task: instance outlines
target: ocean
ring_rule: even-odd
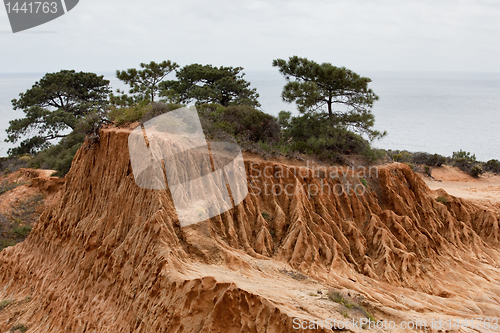
[[[473,153],[480,160],[500,159],[500,74],[432,72],[402,72],[358,71],[360,75],[372,78],[370,86],[380,99],[374,103],[375,125],[376,129],[388,131],[388,135],[373,144],[378,148],[428,152],[451,156],[453,152],[461,149]],[[29,74],[0,74],[0,156],[6,156],[8,148],[14,145],[4,142],[9,121],[24,116],[21,110],[12,110],[11,100],[32,86],[45,73],[31,73]],[[246,78],[259,93],[263,111],[276,116],[283,109],[297,114],[295,105],[282,102],[280,95],[285,81],[278,71],[246,71]],[[124,88],[123,84],[115,78],[113,72],[99,74],[110,80],[113,90]]]

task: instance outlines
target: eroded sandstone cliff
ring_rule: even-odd
[[[58,201],[46,210],[26,241],[0,252],[0,301],[9,300],[8,304],[0,313],[0,333],[21,323],[34,332],[294,332],[294,318],[305,320],[344,319],[338,304],[320,296],[331,288],[363,296],[365,307],[377,318],[397,321],[414,319],[500,317],[500,291],[499,210],[443,194],[445,203],[437,202],[421,178],[404,164],[387,165],[371,171],[349,170],[340,177],[330,177],[331,169],[312,170],[280,163],[249,158],[245,160],[250,192],[244,201],[228,212],[204,222],[181,228],[169,193],[165,190],[144,190],[136,185],[131,169],[127,143],[130,128],[108,128],[101,131],[100,143],[81,148],[75,158]],[[356,186],[350,191],[334,191],[347,185]]]

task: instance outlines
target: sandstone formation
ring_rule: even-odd
[[[82,147],[77,154],[57,201],[45,211],[26,241],[0,252],[0,301],[9,300],[8,304],[0,313],[0,332],[7,332],[16,325],[23,324],[32,332],[324,332],[332,330],[294,330],[294,318],[311,321],[332,318],[346,320],[341,306],[324,296],[330,288],[362,297],[364,306],[378,320],[452,319],[500,317],[500,285],[499,210],[440,193],[445,200],[438,201],[419,176],[404,164],[393,164],[369,170],[329,169],[307,170],[302,167],[251,158],[245,160],[250,193],[243,202],[231,210],[201,223],[181,228],[168,190],[148,190],[137,187],[131,168],[127,142],[131,128],[108,128],[101,130],[100,143]],[[362,314],[352,310],[347,316],[359,318]],[[351,191],[337,191],[352,186]]]

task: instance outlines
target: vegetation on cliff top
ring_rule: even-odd
[[[117,95],[111,93],[108,80],[96,74],[63,70],[57,73],[48,73],[31,88],[12,101],[14,108],[23,110],[26,117],[9,122],[7,142],[20,142],[18,147],[9,150],[10,158],[0,160],[2,171],[12,172],[20,166],[55,169],[60,177],[69,171],[74,155],[86,139],[98,142],[100,127],[106,123],[123,124],[137,121],[143,122],[189,103],[196,103],[207,139],[236,141],[244,149],[263,154],[278,154],[286,156],[309,155],[335,162],[342,162],[344,155],[361,154],[371,161],[380,160],[402,162],[431,175],[432,167],[449,163],[476,177],[487,171],[500,173],[500,161],[477,162],[475,155],[460,150],[449,157],[428,153],[372,149],[371,142],[387,134],[373,129],[375,119],[370,110],[378,97],[367,85],[372,81],[344,67],[336,67],[329,63],[319,63],[295,56],[287,60],[277,59],[272,62],[287,79],[282,94],[283,101],[297,104],[300,114],[294,117],[290,111],[281,111],[276,118],[259,109],[258,94],[244,78],[243,68],[193,64],[182,67],[171,61],[140,63],[140,69],[117,70],[116,76],[130,87],[128,94],[120,90]],[[168,75],[175,72],[176,80],[167,80]]]
[[[278,59],[272,63],[288,78],[281,97],[288,102],[296,102],[302,115],[295,117],[291,112],[281,111],[279,119],[259,110],[258,93],[244,78],[243,68],[193,64],[182,67],[171,61],[140,63],[140,69],[131,68],[123,71],[117,70],[116,77],[131,87],[127,93],[118,90],[116,95],[110,91],[109,81],[95,74],[63,70],[57,73],[48,73],[17,99],[12,100],[14,108],[22,109],[27,114],[25,118],[13,120],[7,130],[9,142],[21,142],[19,146],[8,151],[11,156],[29,156],[28,166],[55,169],[60,177],[69,171],[73,156],[86,138],[96,143],[99,139],[99,128],[106,123],[113,122],[118,125],[129,122],[144,121],[189,103],[197,105],[204,130],[209,139],[221,139],[235,141],[245,149],[263,153],[298,154],[311,154],[321,158],[334,160],[343,154],[364,154],[371,159],[379,158],[382,154],[370,148],[370,142],[386,134],[373,130],[374,118],[370,108],[378,98],[368,86],[370,79],[361,76],[343,67],[339,68],[328,63],[318,64],[305,58],[291,57],[289,61]],[[175,72],[176,80],[167,80],[168,75]],[[345,106],[344,110],[332,108],[337,104]]]

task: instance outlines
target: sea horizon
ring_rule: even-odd
[[[390,71],[364,70],[356,73],[373,79],[369,86],[380,98],[374,105],[375,129],[388,131],[388,136],[373,143],[376,148],[397,150],[420,151],[450,156],[455,151],[463,150],[471,152],[480,160],[500,159],[500,130],[500,118],[496,114],[500,109],[500,73],[493,72],[405,71]],[[46,73],[0,73],[0,156],[7,156],[8,148],[15,146],[4,142],[9,120],[24,117],[21,110],[12,110],[11,100],[30,87]],[[298,112],[294,105],[283,102],[280,97],[282,88],[286,81],[277,70],[244,70],[245,77],[258,92],[263,111],[276,117],[281,110],[292,111],[296,116]],[[127,88],[124,84],[115,78],[115,71],[99,72],[95,72],[108,79],[113,90]]]

